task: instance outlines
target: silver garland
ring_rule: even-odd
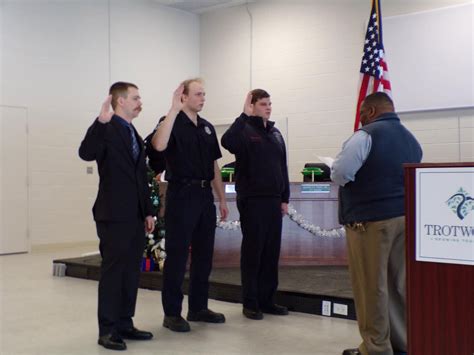
[[[327,230],[313,224],[306,220],[303,216],[299,214],[293,206],[290,203],[288,206],[288,215],[290,219],[294,222],[300,227],[317,237],[326,238],[340,238],[345,237],[345,231],[343,227]],[[216,227],[226,230],[240,230],[240,221],[221,221],[217,218]]]
[[[240,221],[221,221],[218,216],[216,224],[216,227],[226,230],[240,230]]]
[[[308,221],[301,215],[297,212],[293,205],[289,204],[288,207],[288,215],[291,220],[295,222],[299,226],[312,234],[317,237],[328,238],[340,238],[345,237],[345,230],[343,227],[331,229],[327,230],[313,224]]]

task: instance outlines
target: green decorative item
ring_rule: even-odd
[[[221,170],[221,174],[222,178],[226,181],[232,181],[233,176],[235,172],[235,170],[234,168],[224,167]]]
[[[317,167],[305,167],[302,171],[301,173],[306,177],[309,176],[313,179],[310,180],[314,181],[314,177],[316,176],[323,175],[323,173],[324,173],[322,169]]]

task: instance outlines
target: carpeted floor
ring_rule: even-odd
[[[348,268],[344,266],[300,266],[296,267],[281,267],[279,271],[279,285],[278,289],[281,291],[289,291],[338,297],[347,298],[353,298]],[[212,270],[210,279],[215,282],[221,282],[236,285],[240,285],[240,270],[236,268],[222,268]]]

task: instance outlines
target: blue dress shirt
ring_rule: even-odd
[[[342,187],[347,183],[355,180],[355,176],[366,160],[370,152],[372,143],[371,136],[366,132],[362,130],[357,130],[350,138],[344,142],[341,152],[337,156],[331,168],[331,180]]]

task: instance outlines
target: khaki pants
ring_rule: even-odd
[[[405,217],[394,218],[375,222],[367,222],[357,226],[346,225],[346,233],[350,271],[359,328],[363,341],[359,348],[363,355],[393,355],[393,351],[406,351],[406,294],[405,251]]]

